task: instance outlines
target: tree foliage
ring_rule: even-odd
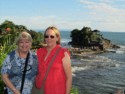
[[[31,35],[33,39],[33,48],[36,48],[40,46],[39,44],[43,41],[43,34],[41,32],[37,32],[33,30],[28,30],[26,26],[20,25],[16,25],[11,21],[5,20],[0,26],[0,41],[1,39],[0,45],[2,45],[3,47],[5,40],[9,40],[7,41],[8,45],[14,45],[15,42],[20,32],[25,31],[29,32]]]
[[[71,36],[70,34],[71,40],[72,38],[71,45],[74,47],[80,47],[80,48],[93,46],[94,45],[100,45],[101,44],[103,39],[102,35],[99,30],[91,30],[91,28],[89,27],[83,27],[81,30],[75,29],[71,31]]]

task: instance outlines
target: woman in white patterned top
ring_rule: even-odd
[[[31,52],[30,47],[31,49],[32,43],[32,38],[30,34],[24,31],[25,32],[22,32],[19,36],[19,37],[17,41],[17,49],[16,49],[8,54],[3,63],[3,65],[1,69],[2,78],[7,87],[8,94],[21,94],[20,91],[22,80],[23,70],[24,72],[25,61],[28,53],[29,51],[29,55],[28,62],[26,70],[24,86],[23,87],[22,94],[29,94],[31,93],[31,89],[33,85],[34,79],[37,73],[37,58],[35,53]]]

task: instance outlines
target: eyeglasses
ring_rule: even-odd
[[[48,38],[54,39],[53,38],[56,36],[50,35],[51,36],[46,35],[43,37]]]

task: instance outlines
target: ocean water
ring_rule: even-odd
[[[87,55],[82,57],[71,57],[72,64],[73,80],[73,86],[77,87],[79,90],[79,94],[115,94],[118,89],[123,89],[125,86],[125,37],[125,33],[107,32],[100,32],[104,35],[102,36],[111,40],[113,44],[119,45],[121,47],[118,49],[110,49],[109,52],[98,54],[91,55]],[[61,31],[62,41],[62,46],[67,47],[71,47],[66,44],[70,41],[71,41],[70,34],[70,32],[66,31]]]

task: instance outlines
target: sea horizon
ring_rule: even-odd
[[[123,32],[122,31],[105,31],[104,29],[103,31],[99,30],[100,32],[125,33],[125,31]],[[74,30],[73,28],[71,31],[70,29],[59,29],[60,32],[71,32],[72,30]],[[29,30],[33,30],[37,32],[44,32],[45,31],[45,29],[29,29]],[[79,28],[78,30],[80,30]],[[77,29],[77,28],[74,28]],[[97,30],[98,30],[98,29]]]

